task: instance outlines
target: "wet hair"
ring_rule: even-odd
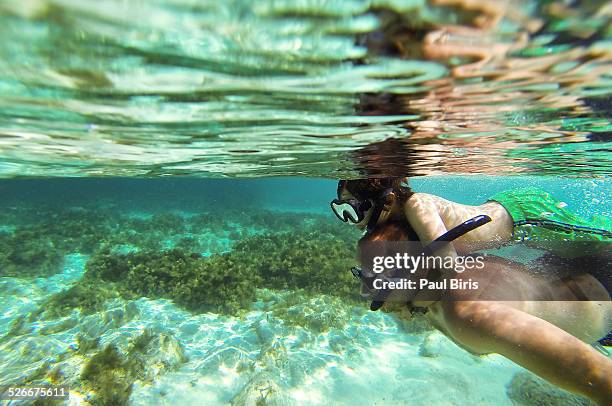
[[[401,203],[405,203],[414,193],[408,185],[406,177],[388,177],[384,178],[374,178],[350,180],[339,180],[337,192],[339,198],[342,188],[346,187],[347,191],[360,200],[365,200],[369,199],[378,200],[384,191],[388,189],[392,190]]]

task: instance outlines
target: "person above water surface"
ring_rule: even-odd
[[[454,227],[469,219],[479,215],[488,215],[492,221],[463,235],[437,252],[449,256],[464,255],[478,250],[496,248],[515,242],[522,242],[530,246],[548,251],[560,257],[572,257],[586,255],[603,247],[599,242],[612,242],[612,221],[602,216],[590,220],[584,219],[567,209],[565,203],[559,201],[543,190],[532,187],[508,190],[494,195],[486,202],[477,206],[461,204],[430,194],[413,192],[403,177],[343,180],[338,183],[337,198],[331,203],[332,209],[338,218],[364,229],[390,221],[407,223],[423,244],[428,244]]]

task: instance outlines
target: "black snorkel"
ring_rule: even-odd
[[[474,217],[451,229],[423,248],[422,254],[427,255],[431,255],[440,248],[460,237],[477,228],[492,221],[490,217],[486,215],[479,215]]]
[[[389,272],[385,275],[382,273],[378,274],[371,272],[365,272],[356,266],[350,269],[354,276],[359,278],[366,290],[372,294],[373,298],[370,306],[370,310],[375,311],[381,308],[393,290],[385,289],[377,290],[373,288],[374,281],[378,279],[385,281],[390,281],[398,276],[398,273],[403,271],[400,269],[395,269]],[[492,221],[490,217],[486,215],[480,215],[466,221],[443,234],[422,249],[421,254],[426,256],[430,256],[439,249],[458,238],[477,228]],[[371,219],[368,223],[368,233],[370,230],[370,224],[376,212],[374,212]],[[379,211],[375,221],[377,221],[381,211]],[[374,221],[372,228],[376,223]]]

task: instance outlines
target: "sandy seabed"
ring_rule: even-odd
[[[461,349],[436,330],[410,331],[410,324],[382,312],[373,312],[324,296],[308,298],[304,303],[289,300],[293,292],[261,291],[251,310],[239,318],[220,316],[212,313],[194,314],[181,309],[168,300],[141,298],[129,301],[115,299],[107,302],[103,311],[88,315],[75,310],[67,317],[45,318],[39,307],[46,297],[68,287],[83,275],[87,257],[79,254],[66,255],[63,271],[51,277],[28,280],[10,277],[0,278],[0,329],[5,335],[0,342],[0,385],[15,384],[45,368],[55,368],[72,387],[69,405],[87,404],[97,394],[80,381],[83,367],[96,352],[110,344],[117,348],[119,353],[126,354],[131,343],[146,331],[155,344],[144,352],[146,367],[141,379],[134,380],[129,401],[131,405],[254,404],[349,405],[471,405],[478,404],[513,405],[507,394],[508,387],[516,373],[524,370],[500,356],[476,357]],[[292,325],[275,315],[280,307],[285,314],[305,315],[305,326]],[[83,337],[100,340],[91,351],[77,351]],[[23,322],[15,333],[15,319],[31,312],[43,315]],[[331,320],[333,326],[328,329],[323,325]]]

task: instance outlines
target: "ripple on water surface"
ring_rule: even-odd
[[[549,7],[534,1],[517,1],[506,8],[477,6],[468,11],[434,2],[389,0],[365,1],[258,1],[196,2],[172,0],[153,2],[38,0],[18,2],[0,1],[0,35],[11,39],[0,49],[0,176],[71,176],[192,174],[210,176],[262,176],[271,175],[350,176],[398,172],[415,175],[445,173],[539,173],[606,174],[610,173],[610,30],[606,28],[610,16],[604,2],[594,1],[579,8]]]

